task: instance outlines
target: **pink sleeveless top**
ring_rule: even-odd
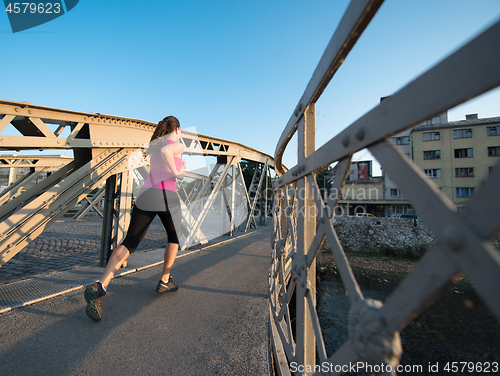
[[[149,188],[162,189],[177,192],[176,183],[176,179],[174,175],[163,160],[160,149],[150,155],[150,173],[147,179],[142,188]],[[180,171],[182,167],[182,158],[174,156],[174,161],[176,168]],[[168,143],[172,143],[176,141],[167,140]]]

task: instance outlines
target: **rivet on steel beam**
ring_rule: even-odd
[[[21,111],[20,110],[20,109],[16,107],[15,110],[17,112]]]
[[[28,110],[28,113],[31,114],[33,113],[32,110]]]
[[[341,142],[344,147],[347,147],[349,145],[350,141],[350,136],[348,135],[346,135],[342,140]]]
[[[365,131],[364,127],[362,127],[358,129],[355,134],[356,138],[360,141],[364,139],[365,135]]]
[[[463,249],[465,245],[466,241],[463,235],[461,230],[457,227],[453,225],[449,225],[444,229],[443,236],[446,243],[453,251],[457,252]]]
[[[85,118],[82,120],[87,121],[87,117],[83,117]]]

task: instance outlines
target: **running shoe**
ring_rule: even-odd
[[[84,293],[85,299],[87,303],[86,309],[86,313],[89,318],[98,323],[102,318],[102,310],[103,302],[105,295],[99,287],[99,283],[97,282],[86,288]]]
[[[159,282],[156,291],[160,293],[167,292],[173,292],[177,291],[179,287],[173,283],[172,276],[169,276],[169,278],[168,282],[163,282],[161,279]],[[166,284],[171,281],[174,285],[174,287],[170,287]]]

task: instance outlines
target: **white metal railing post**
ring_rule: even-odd
[[[297,358],[300,364],[314,366],[316,356],[315,335],[307,300],[307,294],[311,294],[314,301],[316,296],[315,281],[316,270],[314,262],[309,268],[304,268],[305,277],[297,285],[296,295],[297,309],[297,325],[296,329],[297,343],[302,345],[297,347]],[[309,185],[305,177],[297,181],[297,256],[298,260],[293,260],[299,264],[298,268],[302,268],[303,265],[307,265],[305,257],[315,235],[316,217],[316,209]],[[306,110],[298,125],[298,163],[300,167],[304,163],[306,158],[315,151],[315,104],[311,104]],[[304,375],[310,375],[311,373],[305,371]]]
[[[239,165],[239,161],[235,161],[236,162],[232,165],[232,169],[231,190],[231,209],[230,207],[231,215],[231,228],[230,232],[231,236],[234,236],[235,227],[235,223],[234,219],[236,211],[236,205],[235,201],[236,193],[236,181],[237,177],[236,170]]]

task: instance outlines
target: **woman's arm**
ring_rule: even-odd
[[[182,155],[186,147],[182,143],[175,142],[164,146],[161,150],[162,157],[164,161],[167,165],[170,170],[177,179],[183,180],[184,176],[183,170],[177,170],[174,159],[174,155]]]

